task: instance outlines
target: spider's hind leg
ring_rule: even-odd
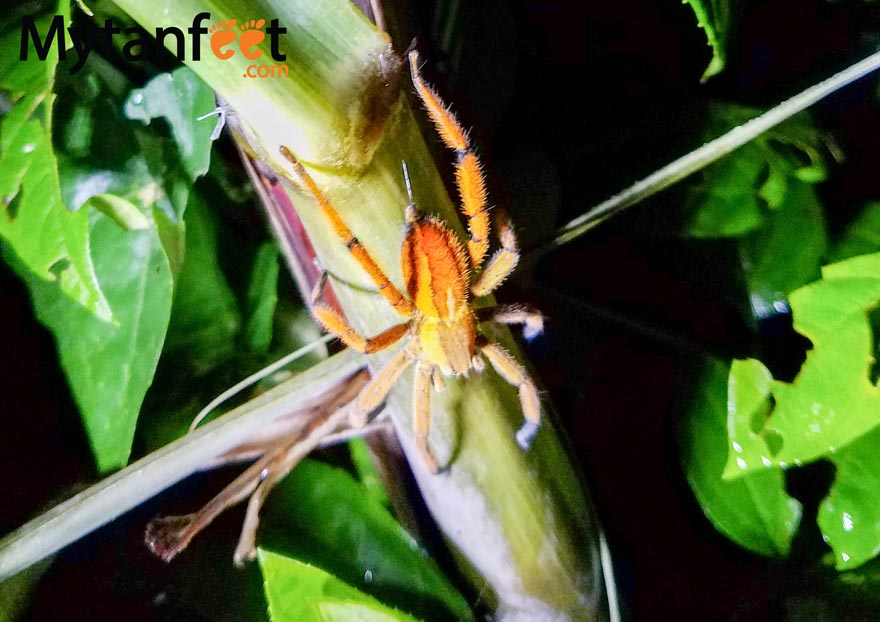
[[[399,352],[378,372],[374,376],[358,395],[353,405],[350,415],[350,421],[354,427],[361,427],[365,424],[370,413],[374,411],[384,400],[392,387],[415,358],[414,346],[411,342]]]
[[[481,314],[480,321],[486,321],[509,325],[513,325],[518,324],[523,325],[523,336],[526,341],[531,341],[543,333],[544,323],[544,317],[542,313],[525,305],[516,304],[512,304],[483,310],[490,312],[485,314]]]
[[[541,417],[540,399],[535,384],[523,366],[509,353],[497,343],[489,342],[480,346],[480,350],[497,372],[510,384],[517,387],[525,422],[516,435],[517,443],[524,449],[528,449],[539,428]]]

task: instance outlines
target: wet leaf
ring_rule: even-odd
[[[860,256],[824,267],[821,280],[799,289],[790,296],[795,329],[814,344],[793,383],[775,381],[772,386],[775,407],[758,435],[731,438],[745,448],[750,446],[777,466],[805,463],[829,455],[874,429],[878,425],[877,414],[880,410],[880,392],[871,381],[874,341],[868,313],[880,303],[880,254]],[[740,473],[765,468],[762,464],[750,463]]]
[[[688,481],[703,511],[719,531],[748,550],[764,555],[778,556],[787,554],[801,515],[801,505],[785,492],[783,471],[778,468],[768,468],[731,481],[723,477],[728,445],[728,426],[737,427],[750,425],[742,419],[731,421],[728,403],[737,404],[732,413],[753,413],[763,407],[763,391],[759,378],[747,378],[743,384],[728,386],[728,363],[712,359],[706,365],[690,410],[683,434],[683,462]],[[737,379],[743,378],[743,374],[737,373]]]
[[[387,606],[341,581],[320,568],[264,550],[258,550],[258,558],[263,572],[265,588],[272,622],[394,622],[415,621],[415,618]]]
[[[836,467],[836,477],[829,494],[820,506],[817,520],[824,537],[833,550],[836,567],[841,570],[857,567],[880,553],[880,430],[875,429],[845,448],[835,452],[831,458]]]

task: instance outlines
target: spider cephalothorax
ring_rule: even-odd
[[[401,267],[408,297],[404,296],[390,281],[355,236],[299,161],[284,147],[282,152],[292,164],[302,187],[315,198],[334,229],[395,310],[408,319],[368,339],[359,334],[332,308],[316,299],[312,307],[314,316],[328,331],[338,336],[346,345],[364,353],[380,352],[409,334],[409,341],[360,393],[354,403],[353,418],[361,423],[385,398],[392,385],[411,364],[415,363],[414,426],[416,445],[427,467],[436,473],[437,464],[427,444],[430,415],[430,385],[442,387],[442,376],[458,376],[485,369],[484,356],[501,376],[518,388],[525,424],[516,435],[520,445],[527,448],[540,423],[540,404],[537,389],[524,368],[504,348],[480,334],[473,299],[490,294],[512,273],[520,259],[513,230],[503,217],[495,218],[500,247],[483,267],[489,244],[489,221],[485,183],[479,162],[462,127],[433,90],[420,77],[417,52],[408,54],[413,84],[444,143],[457,154],[456,181],[470,238],[466,248],[451,227],[438,218],[422,214],[412,202],[406,209],[406,225],[401,254]],[[486,319],[503,324],[524,324],[527,339],[542,331],[543,322],[541,314],[519,306],[498,308]]]

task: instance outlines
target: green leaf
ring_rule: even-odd
[[[91,250],[97,277],[114,311],[114,322],[104,322],[60,293],[57,287],[36,279],[20,268],[19,273],[28,282],[37,316],[54,334],[61,362],[82,415],[99,470],[104,472],[124,466],[130,453],[138,413],[145,393],[152,380],[164,339],[170,313],[172,290],[170,269],[155,228],[126,231],[110,218],[98,212],[92,212],[90,226]]]
[[[836,466],[836,477],[829,494],[820,506],[817,519],[824,538],[834,552],[835,566],[841,570],[853,568],[866,562],[880,553],[880,429],[875,429],[845,448],[836,452],[831,458]]]
[[[824,267],[821,280],[799,289],[790,296],[795,330],[809,338],[813,346],[793,383],[775,381],[771,387],[776,406],[758,434],[750,436],[734,435],[731,440],[768,458],[760,463],[749,463],[739,473],[747,473],[764,468],[769,463],[782,466],[810,461],[830,455],[874,429],[878,423],[877,414],[880,410],[880,390],[871,382],[874,342],[868,313],[880,303],[880,254],[860,256]]]
[[[821,264],[828,246],[828,236],[823,212],[814,187],[801,183],[791,183],[784,194],[779,208],[768,214],[761,227],[740,239],[738,248],[752,308],[760,316],[770,312],[778,302],[785,300],[790,292],[818,278],[821,272]]]
[[[700,238],[739,237],[760,227],[770,214],[804,198],[803,186],[824,179],[826,175],[823,136],[810,122],[810,117],[802,113],[772,129],[702,171],[695,185],[689,190],[685,206],[684,235]],[[728,104],[713,104],[707,111],[707,124],[704,130],[704,139],[709,140],[759,115],[761,110]]]
[[[325,571],[297,560],[260,549],[257,555],[263,572],[265,588],[272,622],[395,622],[414,621],[415,618],[387,606],[341,581]]]
[[[118,225],[127,230],[140,230],[149,228],[151,225],[150,220],[131,202],[121,197],[106,193],[93,196],[89,199],[87,205],[95,208],[114,220]]]
[[[33,595],[42,577],[51,565],[53,558],[44,560],[9,578],[4,581],[0,581],[0,603],[4,603],[0,610],[0,622],[16,622],[24,619]]]
[[[748,426],[748,422],[730,420],[728,409],[729,401],[741,406],[732,412],[752,410],[760,403],[760,383],[749,382],[746,387],[738,387],[732,382],[728,394],[728,371],[730,367],[727,363],[714,359],[707,362],[684,427],[682,459],[688,481],[702,509],[718,530],[743,547],[760,554],[774,556],[787,554],[801,515],[800,503],[786,495],[782,470],[778,468],[766,469],[732,481],[724,479],[723,474],[728,444],[727,426]]]
[[[249,352],[266,353],[272,341],[274,314],[278,298],[277,292],[279,269],[277,246],[272,242],[266,242],[258,249],[254,262],[245,301],[245,314],[247,318],[242,337],[244,346]]]
[[[198,121],[198,117],[212,111],[216,106],[213,91],[191,70],[184,66],[170,73],[161,74],[150,80],[144,88],[133,90],[124,106],[125,114],[131,119],[137,119],[147,123],[158,117],[164,117],[170,125],[184,167],[192,181],[205,174],[209,168],[214,122],[210,119]]]
[[[773,379],[771,373],[761,362],[754,359],[734,360],[731,364],[728,378],[727,413],[728,437],[732,439],[727,452],[727,462],[722,476],[727,480],[735,477],[750,464],[767,464],[768,460],[759,443],[751,442],[744,445],[737,441],[745,438],[752,439],[764,430],[764,424],[772,408],[770,399]]]
[[[376,502],[385,508],[391,508],[391,502],[375,464],[371,449],[364,439],[356,438],[349,441],[348,445],[353,466],[358,479],[368,495]]]
[[[166,349],[171,357],[180,352],[186,353],[188,365],[200,376],[226,361],[234,354],[241,321],[236,299],[219,265],[217,252],[216,225],[210,211],[198,194],[193,193],[184,218],[186,226],[186,247],[183,265],[178,276]]]
[[[32,51],[27,61],[18,61],[21,30],[14,29],[0,38],[0,89],[8,91],[13,107],[0,122],[0,192],[4,208],[0,214],[0,235],[22,264],[36,277],[56,286],[68,297],[106,322],[111,319],[111,310],[98,284],[89,254],[88,217],[86,213],[70,213],[62,200],[56,160],[51,140],[52,86],[58,58],[50,54],[46,61],[40,61]],[[37,28],[43,33],[48,27],[48,16],[37,19]],[[66,15],[65,24],[69,22],[69,8],[62,2],[58,10]]]
[[[713,53],[712,58],[702,77],[703,82],[722,71],[725,67],[727,54],[727,47],[733,25],[732,11],[737,3],[735,0],[685,0],[685,3],[690,5],[697,18],[698,26],[704,30],[709,44]]]
[[[262,532],[264,546],[324,568],[340,579],[369,593],[383,601],[426,618],[439,619],[472,620],[472,614],[466,602],[435,564],[392,516],[386,507],[345,471],[313,460],[306,460],[298,466],[273,494]]]
[[[875,201],[868,204],[857,217],[847,228],[835,245],[831,252],[830,259],[836,262],[856,256],[880,251],[880,202]]]

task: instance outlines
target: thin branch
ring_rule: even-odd
[[[880,51],[785,101],[770,110],[665,166],[617,194],[597,205],[557,230],[551,240],[535,248],[532,252],[539,255],[575,239],[615,215],[702,169],[839,89],[880,68]]]
[[[351,350],[345,350],[287,381],[188,435],[151,454],[66,501],[26,524],[0,541],[0,581],[11,576],[88,534],[210,464],[218,457],[245,441],[257,431],[348,377],[365,364],[364,356]]]

